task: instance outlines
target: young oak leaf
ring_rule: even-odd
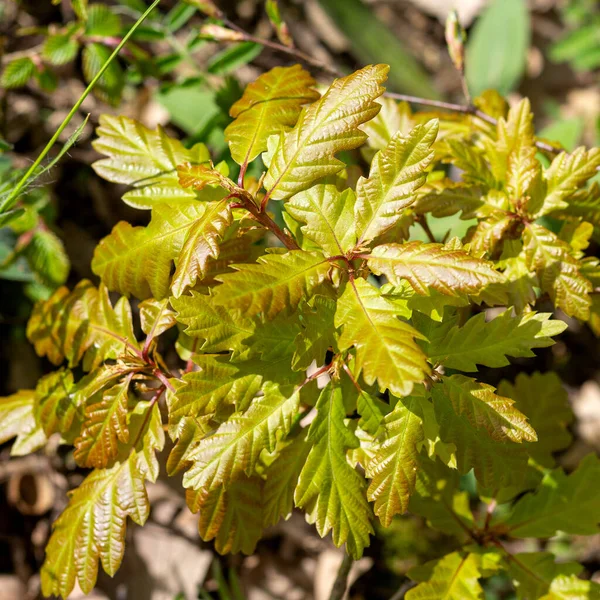
[[[106,573],[112,576],[118,569],[124,553],[126,521],[127,517],[142,526],[149,516],[149,504],[144,480],[156,481],[159,467],[154,452],[162,450],[164,439],[158,406],[148,402],[139,402],[130,422],[131,437],[136,441],[135,449],[125,445],[119,454],[120,458],[110,469],[94,469],[77,489],[71,492],[68,506],[54,523],[51,537],[46,550],[46,559],[41,571],[42,592],[45,596],[60,595],[65,598],[70,594],[77,580],[83,592],[89,594],[96,583],[99,559]]]
[[[272,452],[279,438],[288,434],[299,405],[299,393],[288,388],[280,389],[278,385],[268,381],[263,390],[263,396],[254,400],[246,411],[234,414],[211,435],[203,439],[188,457],[193,463],[191,468],[185,473],[183,481],[184,487],[209,492],[228,485],[246,475],[252,475],[262,449]]]
[[[417,586],[409,590],[406,594],[406,600],[431,600],[435,599],[454,600],[483,600],[484,592],[478,580],[482,575],[480,568],[480,557],[476,554],[467,554],[460,552],[453,552],[438,560],[429,562],[424,565],[413,568],[408,574],[411,579],[415,579],[420,582]]]
[[[367,493],[368,500],[375,502],[374,511],[384,527],[389,527],[395,514],[401,514],[407,511],[410,497],[415,487],[417,472],[418,448],[424,437],[421,417],[415,412],[419,399],[409,397],[399,401],[393,411],[387,414],[383,421],[379,444],[373,457],[369,462],[366,469],[366,476],[371,480]]]
[[[477,364],[498,369],[509,364],[508,356],[515,357],[534,357],[532,349],[547,347],[554,343],[553,337],[565,330],[567,326],[563,321],[550,320],[551,314],[530,312],[514,317],[509,309],[490,321],[486,321],[486,314],[480,313],[471,318],[461,327],[447,320],[450,327],[442,326],[430,335],[427,350],[428,358],[434,364],[441,363],[447,368],[470,372],[477,371]]]
[[[432,387],[432,397],[436,419],[439,425],[439,436],[442,442],[454,444],[457,467],[460,473],[465,474],[473,468],[478,481],[485,489],[493,489],[517,483],[524,477],[528,458],[526,450],[522,444],[514,443],[511,438],[527,438],[534,439],[523,415],[506,404],[490,390],[479,388],[479,397],[471,394],[470,383],[465,390],[454,390],[456,382],[452,382],[450,389],[455,401],[451,402],[446,388],[438,383]],[[511,424],[513,417],[509,413],[509,421],[505,420],[495,409],[514,411],[515,425]],[[454,405],[464,414],[460,415]]]
[[[207,542],[214,540],[215,549],[221,554],[242,552],[248,555],[253,553],[263,531],[263,514],[262,493],[265,483],[259,476],[243,477],[233,482],[227,487],[219,487],[212,489],[186,490],[186,502],[193,513],[200,512],[198,528],[201,539]]]
[[[11,448],[11,456],[20,456],[33,452],[46,443],[46,436],[42,428],[35,419],[35,408],[38,401],[38,393],[34,390],[21,390],[7,397],[0,398],[0,443],[4,443],[14,437],[16,438]]]
[[[461,250],[454,249],[438,244],[427,244],[417,241],[401,244],[389,244],[377,246],[368,258],[368,265],[375,274],[384,274],[393,285],[400,285],[403,279],[407,279],[418,294],[427,295],[430,287],[446,295],[469,294],[476,294],[489,284],[502,282],[502,275],[495,270],[491,262],[476,258]]]
[[[110,302],[107,289],[103,286],[98,289],[86,280],[82,280],[71,292],[65,287],[61,287],[46,301],[39,302],[34,308],[28,323],[26,332],[29,340],[33,344],[38,355],[45,356],[56,366],[67,358],[70,367],[76,366],[83,358],[83,368],[87,371],[96,367],[107,359],[115,359],[129,352],[134,353],[139,347],[133,331],[131,309],[127,299],[121,298],[113,307]]]
[[[421,335],[408,324],[398,319],[398,312],[393,303],[384,298],[378,290],[363,279],[358,279],[348,282],[338,302],[335,318],[336,327],[343,327],[338,343],[340,350],[344,351],[353,346],[356,348],[356,366],[369,386],[377,382],[382,389],[389,388],[395,395],[404,396],[410,394],[414,383],[422,382],[429,370],[425,357],[415,338]]]
[[[237,272],[221,275],[217,279],[223,283],[215,289],[214,302],[232,310],[236,310],[244,317],[260,315],[267,320],[272,320],[279,314],[294,311],[303,298],[311,295],[315,288],[324,281],[330,268],[330,264],[322,254],[315,252],[307,252],[300,250],[294,250],[281,254],[268,254],[259,258],[256,264],[244,264],[230,265]]]
[[[465,417],[473,427],[485,429],[493,440],[519,442],[526,441],[533,442],[537,440],[536,433],[529,424],[525,415],[515,408],[513,399],[497,395],[493,387],[462,375],[457,374],[450,376],[444,376],[438,389],[443,390],[457,415]]]
[[[139,307],[140,322],[142,330],[150,340],[159,336],[172,327],[176,325],[176,317],[175,312],[171,309],[168,299],[158,300],[152,298],[139,303]]]
[[[354,210],[356,199],[355,192],[351,188],[340,192],[334,184],[318,184],[293,196],[285,205],[285,209],[294,219],[307,224],[302,226],[302,231],[305,236],[316,243],[327,256],[335,256],[344,255],[356,245]]]
[[[230,351],[235,354],[242,351],[245,347],[243,341],[254,333],[255,323],[250,319],[236,317],[224,306],[222,306],[213,300],[213,295],[204,295],[192,290],[191,295],[184,295],[177,298],[171,298],[170,302],[176,312],[176,320],[185,326],[185,333],[189,336],[198,340],[197,350],[209,353],[216,353],[226,351]]]
[[[556,306],[562,309],[567,315],[585,320],[589,317],[591,301],[590,294],[593,285],[580,272],[578,262],[571,254],[569,245],[560,239],[553,233],[537,223],[529,223],[523,233],[524,253],[528,268],[537,272],[540,279],[542,289],[548,293]]]
[[[263,381],[263,376],[259,373],[251,373],[245,367],[244,363],[230,362],[227,356],[220,356],[200,354],[193,359],[199,369],[185,374],[182,379],[173,381],[174,390],[167,393],[167,403],[169,415],[169,428],[172,433],[178,431],[182,420],[187,417],[202,417],[214,414],[223,404],[234,405],[239,410],[248,406],[261,388]]]
[[[556,469],[546,474],[539,489],[522,497],[515,505],[509,516],[497,525],[504,531],[517,538],[526,538],[530,537],[547,538],[555,535],[557,531],[577,535],[592,535],[599,532],[598,513],[600,505],[600,495],[598,491],[597,482],[600,475],[600,460],[593,454],[589,454],[580,463],[577,469],[567,476],[562,469]]]
[[[151,130],[134,120],[124,117],[101,115],[99,128],[97,130],[98,137],[93,143],[94,149],[108,157],[94,163],[93,168],[101,177],[111,182],[132,185],[134,189],[126,193],[122,198],[126,203],[137,208],[151,208],[166,201],[172,205],[197,199],[194,191],[182,188],[179,184],[176,168],[183,163],[210,164],[210,156],[205,144],[197,144],[190,149],[185,148],[181,142],[167,136],[162,128]]]
[[[295,128],[287,133],[281,133],[278,145],[274,151],[264,183],[269,198],[282,201],[307,188],[318,179],[338,172],[344,167],[343,163],[334,157],[334,153],[359,147],[367,137],[358,127],[372,118],[379,112],[381,106],[374,101],[385,91],[380,84],[385,81],[389,69],[387,65],[371,65],[343,78],[335,80],[319,101],[303,108]]]
[[[395,134],[388,146],[375,155],[368,178],[361,177],[357,182],[355,211],[356,227],[358,243],[363,244],[371,241],[391,228],[402,217],[402,210],[411,205],[416,199],[416,190],[425,183],[427,169],[434,157],[431,147],[436,138],[439,126],[438,120],[433,120],[415,127],[406,137],[400,131]]]
[[[323,537],[332,531],[334,545],[338,547],[345,543],[348,554],[356,559],[362,555],[364,547],[369,546],[369,537],[373,532],[371,521],[371,510],[366,498],[366,480],[349,463],[346,457],[347,450],[359,447],[359,440],[344,424],[345,412],[340,386],[331,381],[322,391],[316,404],[317,414],[310,427],[307,440],[312,446],[299,478],[294,497],[296,506],[306,510],[308,522],[316,524],[318,533]]]
[[[294,494],[300,475],[312,446],[306,439],[306,429],[302,433],[289,441],[284,442],[283,446],[277,453],[275,460],[266,467],[262,501],[263,519],[263,525],[266,527],[277,524],[281,518],[288,519],[292,513],[294,506]]]
[[[129,438],[129,431],[127,422],[128,414],[129,391],[132,375],[131,373],[120,382],[103,393],[101,398],[87,406],[80,436],[75,441],[74,459],[81,466],[92,468],[102,468],[108,466],[110,462],[116,458],[118,453],[117,440],[125,444]]]
[[[320,95],[314,88],[316,81],[298,64],[289,67],[276,67],[263,74],[247,86],[242,97],[231,106],[230,115],[234,120],[225,130],[225,139],[229,145],[232,158],[240,165],[248,164],[267,148],[267,137],[282,131],[287,131],[295,125],[301,112],[302,105],[316,101]]]
[[[210,259],[218,256],[218,243],[231,219],[230,208],[226,200],[211,202],[197,202],[175,205],[161,204],[153,210],[151,223],[146,227],[133,227],[126,222],[121,222],[116,225],[110,235],[104,238],[97,247],[92,262],[92,269],[110,289],[125,295],[132,294],[141,300],[151,297],[162,299],[167,296],[171,285],[176,296],[181,295],[185,289],[204,275]],[[171,283],[171,271],[174,260],[178,266]]]
[[[542,207],[533,215],[536,219],[555,210],[570,209],[571,199],[580,189],[584,187],[586,182],[597,174],[597,170],[600,165],[600,148],[592,148],[587,150],[581,146],[572,153],[561,152],[553,160],[550,166],[544,173],[547,188]]]

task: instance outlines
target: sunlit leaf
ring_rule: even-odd
[[[366,481],[346,460],[346,450],[358,447],[359,443],[355,436],[344,424],[345,412],[340,387],[331,382],[322,392],[317,403],[317,416],[311,424],[307,440],[312,446],[295,491],[295,505],[306,510],[309,522],[316,524],[317,530],[322,537],[332,531],[334,544],[338,547],[345,543],[348,553],[356,559],[362,555],[364,547],[369,546],[369,536],[373,531],[371,523],[371,511],[366,498]]]
[[[319,178],[336,173],[343,168],[344,164],[333,156],[337,152],[359,147],[367,137],[358,127],[372,118],[379,112],[380,106],[373,101],[383,93],[381,85],[386,78],[389,68],[385,64],[366,67],[346,77],[335,80],[320,100],[303,109],[296,125],[290,132],[280,135],[278,145],[271,158],[264,185],[272,199],[285,199],[307,188]]]
[[[225,130],[225,138],[229,145],[233,159],[240,164],[247,164],[256,158],[259,154],[267,149],[267,138],[271,135],[288,130],[295,125],[303,105],[317,100],[320,96],[314,89],[316,82],[299,64],[289,67],[276,67],[258,77],[255,81],[247,86],[241,99],[232,105],[229,115],[235,119]]]
[[[394,304],[383,297],[378,290],[361,278],[348,283],[338,303],[335,319],[336,325],[343,328],[338,344],[342,351],[354,346],[356,350],[356,366],[369,386],[377,382],[382,389],[389,388],[393,393],[401,396],[409,394],[414,383],[423,381],[429,369],[422,351],[415,341],[415,337],[419,337],[418,332],[405,322],[399,320]]]

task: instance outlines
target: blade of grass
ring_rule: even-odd
[[[5,200],[0,207],[0,214],[10,209],[16,203],[21,192],[27,185],[31,177],[35,172],[80,107],[85,99],[93,89],[111,63],[117,56],[128,40],[138,27],[147,17],[158,4],[161,0],[155,0],[150,6],[138,19],[129,30],[76,102],[73,107],[40,154],[13,189],[12,193]]]

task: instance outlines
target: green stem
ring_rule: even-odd
[[[348,553],[344,553],[344,556],[333,585],[329,600],[342,600],[345,594],[348,584],[348,578],[353,562],[353,560]]]
[[[133,25],[89,84],[66,117],[35,161],[16,185],[12,192],[0,209],[0,212],[4,212],[10,209],[16,202],[20,193],[27,183],[30,177],[35,171],[49,152],[84,101],[100,79],[111,63],[117,56],[128,40],[138,27],[147,17],[158,4],[161,0],[154,0],[150,7],[145,11]]]

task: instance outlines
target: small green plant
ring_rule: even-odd
[[[385,527],[405,511],[424,517],[431,527],[456,538],[455,551],[409,572],[416,584],[406,598],[483,598],[480,580],[504,572],[514,581],[518,598],[597,597],[599,585],[579,578],[580,564],[556,562],[550,552],[510,553],[506,540],[598,533],[600,460],[590,454],[571,475],[556,467],[554,454],[569,445],[572,414],[559,378],[553,373],[522,374],[496,388],[473,377],[479,367],[498,368],[552,344],[566,323],[534,309],[542,301],[594,326],[600,309],[594,293],[599,261],[584,254],[600,213],[598,186],[584,187],[600,165],[599,149],[558,154],[546,170],[540,165],[528,101],[509,108],[498,95],[487,93],[474,101],[485,116],[418,113],[383,96],[387,65],[368,66],[336,81],[320,96],[309,73],[297,66],[275,68],[259,77],[233,106],[225,137],[239,172],[231,178],[227,161],[214,165],[204,143],[189,146],[125,117],[102,116],[94,146],[104,157],[93,166],[103,179],[130,186],[122,200],[152,214],[146,228],[120,222],[98,246],[91,266],[101,285],[82,280],[71,292],[65,286],[35,308],[26,331],[38,354],[61,368],[0,403],[0,440],[16,437],[12,454],[30,453],[55,434],[72,447],[76,464],[91,471],[54,525],[42,571],[42,592],[67,596],[77,580],[85,593],[94,588],[99,562],[112,575],[122,560],[127,516],[142,526],[150,511],[145,483],[156,480],[167,434],[172,442],[166,461],[168,476],[182,473],[189,508],[199,514],[199,534],[219,551],[252,553],[264,529],[300,508],[322,536],[329,535],[355,559],[368,547],[375,518]],[[459,213],[473,224],[463,237],[436,240],[427,219]],[[481,503],[474,511],[459,477],[473,471]],[[431,241],[411,240],[412,224],[420,223]],[[462,169],[461,181],[448,180],[445,162]],[[172,347],[182,362],[165,364]],[[371,162],[367,173],[357,174],[361,160]],[[485,307],[502,307],[491,320]],[[261,177],[248,175],[251,163]]]

